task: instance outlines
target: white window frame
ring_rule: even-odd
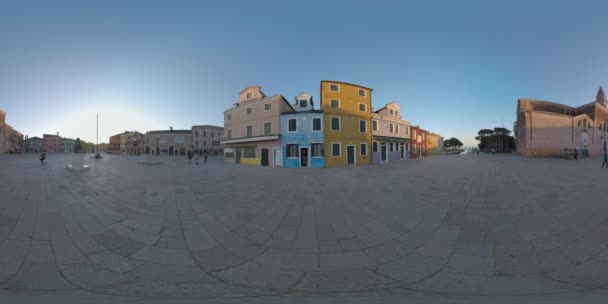
[[[341,118],[338,116],[330,116],[330,130],[333,131],[341,131]],[[338,130],[334,130],[333,128],[333,124],[332,122],[333,118],[337,118],[338,120]]]
[[[372,120],[372,131],[378,131],[378,120]],[[375,128],[374,126],[375,124]]]
[[[322,149],[323,150],[324,150],[324,146],[322,145],[325,143],[319,142],[311,142],[310,149],[310,154],[311,158],[324,158],[325,156],[325,151],[323,151],[322,156],[313,156],[313,149],[312,149],[314,144],[320,144]]]
[[[369,152],[368,151],[368,144],[366,143],[361,143],[360,146],[360,156],[368,156]],[[362,150],[361,147],[364,146],[365,146],[365,150],[366,154],[362,154]]]
[[[323,132],[323,119],[320,117],[313,117],[312,120],[312,127],[311,125],[312,129],[312,132]],[[320,130],[315,130],[314,127],[314,122],[317,118],[320,122]]]
[[[380,148],[379,143],[378,141],[372,141],[372,153],[376,153],[380,152]],[[375,152],[374,150],[374,143],[376,147],[377,148]]]
[[[358,96],[362,97],[366,97],[367,95],[367,91],[364,89],[359,88],[358,91]],[[361,92],[363,92],[363,95],[361,95]]]
[[[251,115],[253,112],[253,107],[248,107],[246,110],[246,115]]]
[[[247,127],[246,125],[246,137],[253,137],[253,127],[252,125],[248,125]],[[249,127],[251,127],[251,135],[247,134],[249,133],[247,132]]]
[[[232,130],[228,130],[227,129],[228,133],[227,136],[228,134],[228,139],[232,139]]]
[[[288,122],[287,125],[287,129],[288,133],[296,133],[298,130],[298,123],[297,118],[290,118],[286,121]],[[294,131],[290,131],[290,122],[291,120],[295,120],[296,127]]]
[[[298,143],[294,142],[290,142],[285,145],[285,154],[286,158],[291,159],[299,159],[300,157],[300,153],[299,148],[300,150],[300,146]],[[287,156],[287,155],[289,151],[288,145],[295,145],[297,146],[296,153],[297,156]]]
[[[332,142],[331,145],[331,157],[341,157],[341,142]],[[338,144],[339,145],[339,149],[338,150],[339,154],[337,155],[338,156],[334,155],[334,148],[333,150],[334,144]]]
[[[330,92],[340,92],[340,84],[334,83],[329,83],[329,87],[328,88]],[[335,91],[331,89],[332,87],[332,85],[336,85],[337,87],[337,91]]]
[[[264,106],[264,111],[268,111],[272,110],[272,104],[270,101],[269,103],[265,103]],[[266,105],[270,105],[270,108],[268,109],[266,109]]]
[[[368,133],[367,128],[367,121],[365,120],[359,120],[358,129],[359,129],[359,133]],[[365,124],[365,131],[362,132],[360,126],[361,126],[361,122],[364,122]]]
[[[332,98],[330,100],[330,109],[340,109],[341,107],[341,103],[340,99],[336,99]],[[338,106],[337,107],[333,107],[332,105],[332,101],[334,100],[338,102]]]
[[[358,108],[359,112],[367,112],[367,109],[366,104],[362,103],[358,103]],[[363,111],[361,110],[361,106],[363,106]]]

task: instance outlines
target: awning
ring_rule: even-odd
[[[279,135],[267,135],[269,136],[264,136],[248,137],[244,138],[232,139],[221,141],[221,144],[233,144],[240,143],[253,142],[262,141],[277,140],[279,139]]]
[[[396,142],[408,143],[412,141],[411,140],[410,138],[388,137],[389,136],[378,136],[374,135],[373,138],[374,141]]]

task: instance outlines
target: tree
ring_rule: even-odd
[[[73,149],[74,153],[82,153],[83,148],[82,145],[82,144],[79,138],[78,139],[77,137],[76,142]]]
[[[453,137],[449,139],[450,143],[450,144],[454,150],[454,146],[456,148],[459,148],[463,146],[463,143],[458,139]]]

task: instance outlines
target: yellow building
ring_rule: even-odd
[[[372,136],[371,127],[371,97],[372,89],[354,84],[336,81],[329,81],[323,80],[321,84],[321,108],[324,112],[325,140],[325,167],[337,167],[352,164],[371,164],[371,153],[370,149]]]

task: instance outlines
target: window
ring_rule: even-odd
[[[389,109],[390,116],[391,115],[395,114],[394,113],[393,109]]]
[[[255,147],[246,147],[244,148],[243,149],[243,158],[255,158],[256,156],[256,152]]]
[[[330,84],[330,91],[339,92],[339,85],[337,84]]]
[[[393,133],[394,129],[393,130],[393,125],[394,124],[390,123],[390,133]]]
[[[198,145],[198,140],[196,140],[196,145],[198,148],[199,143]]]
[[[364,104],[359,104],[359,111],[364,112],[366,111],[366,105]]]
[[[366,143],[362,143],[361,145],[360,143],[360,155],[363,156],[367,156],[367,145]]]
[[[227,135],[229,140],[230,139],[232,138],[232,131],[230,130],[229,129]]]
[[[231,120],[231,114],[228,114],[227,116],[227,120]]]
[[[340,131],[340,118],[338,117],[331,117],[331,130],[334,131]]]
[[[213,137],[214,137],[214,135],[213,130],[211,133],[210,131],[210,136]]]
[[[198,137],[198,131],[196,130],[195,132],[195,136]]]
[[[203,136],[206,137],[207,135],[206,136],[206,131],[203,131]]]
[[[417,145],[415,144],[413,144],[413,151],[416,152],[417,150]]]
[[[268,103],[264,104],[264,110],[266,111],[271,110],[272,106],[272,105],[271,103]]]
[[[339,143],[332,143],[332,157],[340,157],[341,153],[341,144]]]
[[[338,108],[340,107],[340,103],[339,100],[335,99],[331,99],[330,102],[330,107],[333,108]]]
[[[399,116],[399,112],[397,111],[395,111],[395,116]]]
[[[246,94],[246,99],[248,100],[252,98],[252,93],[250,92]]]
[[[362,134],[363,133],[367,132],[367,126],[366,121],[362,120],[360,120],[359,123],[359,130]]]
[[[248,115],[252,114],[252,110],[254,109],[251,108],[247,108],[247,115]]]
[[[406,135],[409,136],[410,132],[410,128],[408,127],[406,127]]]
[[[313,118],[313,131],[321,131],[321,118]]]
[[[373,142],[372,145],[372,151],[374,152],[378,152],[378,142]]]
[[[252,126],[247,126],[246,129],[246,133],[247,135],[245,136],[250,137],[252,136]]]
[[[299,148],[297,144],[287,144],[286,147],[286,154],[288,158],[294,158],[298,157],[298,152]]]
[[[406,152],[409,152],[410,149],[409,144],[410,143],[406,143],[405,146]]]
[[[206,140],[203,140],[203,146],[206,147]]]
[[[395,126],[395,133],[399,134],[397,133],[399,133],[399,126],[397,123]]]
[[[311,150],[312,148],[312,157],[323,157],[324,153],[323,148],[323,144],[321,143],[312,143]]]
[[[291,132],[296,132],[297,130],[297,120],[295,119],[288,119],[288,131]]]
[[[307,106],[307,100],[300,100],[299,102],[300,108],[306,108]]]
[[[372,122],[372,129],[373,131],[377,131],[378,129],[378,121],[374,120]]]
[[[184,137],[180,137],[182,136],[178,137],[175,137],[174,142],[175,143],[179,143],[177,144],[181,143],[184,143]]]
[[[359,89],[358,92],[359,96],[365,97],[366,95],[366,91],[363,89]]]
[[[272,130],[271,125],[272,125],[271,122],[266,122],[268,123],[264,123],[264,135],[271,135]]]

